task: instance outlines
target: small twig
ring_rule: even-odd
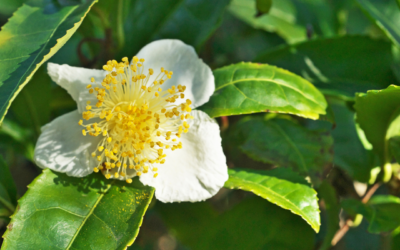
[[[349,225],[353,220],[348,218],[342,228],[339,229],[333,238],[331,242],[331,245],[334,246],[341,240],[348,231],[350,227]],[[371,187],[361,200],[364,204],[368,202],[369,200],[379,187],[380,185],[380,183],[376,183]]]

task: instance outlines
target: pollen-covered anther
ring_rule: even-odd
[[[82,134],[98,137],[100,141],[95,151],[91,155],[100,164],[92,170],[96,172],[101,171],[108,178],[124,179],[128,183],[132,183],[132,177],[150,173],[156,178],[159,164],[164,164],[169,150],[174,150],[182,148],[182,144],[179,140],[182,133],[187,133],[190,126],[186,120],[192,118],[190,114],[192,101],[188,99],[184,100],[186,86],[180,85],[171,87],[163,90],[160,86],[173,77],[173,72],[161,67],[161,73],[157,73],[151,68],[145,69],[145,59],[134,56],[130,64],[127,57],[122,58],[122,62],[111,60],[102,68],[108,72],[100,84],[92,77],[87,86],[88,92],[97,99],[97,103],[91,105],[88,101],[86,111],[82,113],[82,120],[77,121],[79,125],[83,126]],[[89,124],[84,124],[85,119]],[[94,123],[90,123],[93,118]]]

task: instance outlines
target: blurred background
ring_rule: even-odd
[[[347,70],[348,78],[374,79],[378,76],[386,82],[378,86],[385,86],[397,82],[395,70],[388,72],[380,68],[382,56],[392,57],[392,48],[388,39],[378,26],[365,15],[355,0],[273,0],[271,8],[257,9],[256,0],[100,0],[89,13],[78,30],[72,37],[49,62],[89,68],[100,68],[107,60],[133,56],[145,45],[154,40],[165,38],[179,39],[193,46],[204,61],[213,69],[241,61],[264,62],[268,60],[305,77],[302,70],[304,62],[298,62],[289,56],[278,59],[278,54],[291,49],[297,49],[324,67],[333,67],[333,76]],[[216,196],[206,202],[196,203],[164,204],[153,199],[137,239],[130,250],[227,249],[283,249],[309,250],[314,249],[371,250],[380,249],[400,249],[400,228],[388,233],[372,234],[367,231],[368,223],[364,220],[356,227],[351,227],[341,240],[331,248],[323,246],[326,234],[343,226],[348,216],[338,207],[334,207],[340,220],[328,216],[325,200],[320,199],[322,226],[320,233],[316,234],[307,223],[298,216],[248,192],[222,189]],[[0,130],[0,152],[10,168],[20,197],[27,191],[27,185],[42,172],[32,161],[33,151],[42,126],[57,117],[76,108],[76,104],[65,90],[55,84],[46,73],[46,62],[13,102]],[[329,88],[324,92],[331,106],[331,112],[336,118],[336,124],[320,121],[311,121],[296,117],[283,116],[279,118],[292,120],[311,131],[324,131],[334,137],[335,145],[323,154],[327,159],[322,167],[326,168],[326,174],[333,200],[338,201],[345,198],[359,198],[364,195],[374,169],[374,156],[357,136],[354,121],[353,99],[345,94],[364,91],[376,85],[348,84],[344,82],[343,93],[333,95]],[[229,167],[260,169],[272,169],[276,165],[254,161],[240,150],[240,139],[235,126],[242,116],[218,118]],[[400,26],[400,11],[395,0],[371,0],[395,26]],[[0,26],[4,25],[15,10],[23,4],[24,0],[0,0]],[[389,185],[378,189],[376,193],[398,195],[400,184],[396,176]],[[353,64],[364,64],[372,71],[364,72],[351,69]],[[5,232],[8,220],[0,220],[0,235]],[[366,43],[354,41],[366,37],[371,38],[372,47]],[[67,4],[76,0],[59,0],[59,4]],[[325,43],[307,43],[307,41],[328,41]],[[335,45],[335,41],[342,38],[345,42]],[[348,66],[346,60],[353,60]],[[299,48],[292,44],[302,44]],[[312,81],[319,87],[318,81]]]

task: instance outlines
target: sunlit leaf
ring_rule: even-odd
[[[213,117],[270,111],[271,112],[288,113],[312,119],[318,119],[320,114],[326,114],[325,110],[327,106],[324,96],[310,83],[306,80],[292,73],[274,66],[251,63],[240,63],[221,68],[214,71],[216,88],[208,103],[199,108]]]
[[[391,69],[393,63],[393,59],[391,49],[391,43],[383,40],[377,40],[362,36],[345,36],[336,38],[317,39],[293,45],[282,46],[273,51],[268,51],[256,58],[255,61],[274,65],[286,69],[303,77],[311,82],[326,93],[333,92],[336,96],[337,92],[352,98],[356,92],[365,92],[371,89],[381,89],[397,82]]]
[[[271,202],[300,216],[311,225],[311,227],[318,233],[320,226],[320,219],[317,195],[316,191],[303,182],[292,182],[293,176],[297,176],[288,169],[281,169],[266,171],[256,171],[248,169],[229,169],[229,178],[224,187],[232,189],[240,189],[252,192]]]
[[[19,208],[12,218],[11,222],[5,235],[2,250],[15,249],[74,249],[78,250],[97,249],[124,249],[133,243],[137,235],[145,213],[154,193],[154,189],[141,184],[136,177],[131,185],[118,180],[108,180],[99,174],[93,174],[84,178],[69,177],[64,174],[53,172],[45,169],[42,174],[29,185],[29,190],[19,201]]]
[[[29,81],[38,68],[61,48],[78,28],[83,19],[91,7],[98,0],[84,0],[67,3],[50,2],[43,0],[33,1],[22,6],[2,28],[0,36],[0,123],[16,96]]]

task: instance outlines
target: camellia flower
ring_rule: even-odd
[[[35,149],[35,160],[38,166],[65,173],[70,176],[82,177],[92,173],[101,171],[106,178],[114,178],[131,183],[133,177],[138,176],[143,184],[156,188],[156,198],[164,202],[185,201],[199,201],[212,197],[223,185],[228,178],[225,154],[222,150],[218,124],[204,112],[192,110],[208,101],[215,89],[214,79],[211,69],[198,58],[193,48],[177,40],[160,40],[146,45],[129,63],[128,58],[123,58],[122,62],[108,61],[101,71],[48,63],[48,72],[52,79],[67,91],[77,103],[78,110],[65,114],[43,127]]]

